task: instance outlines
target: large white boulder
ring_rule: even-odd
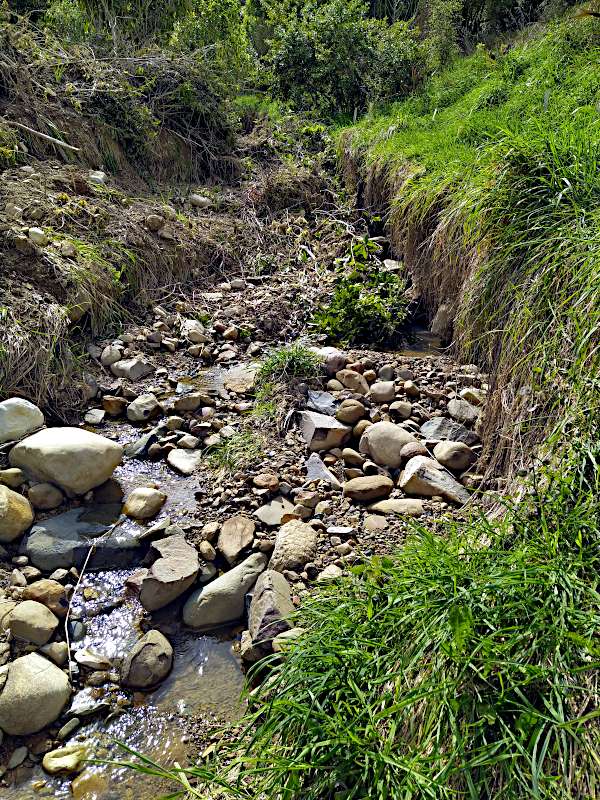
[[[184,623],[193,628],[211,629],[238,620],[243,616],[245,608],[245,596],[255,583],[258,577],[265,569],[267,562],[266,556],[261,553],[254,553],[237,566],[224,574],[205,587],[194,592],[187,601],[183,610]]]
[[[19,439],[43,426],[45,422],[44,416],[38,407],[23,398],[10,398],[0,403],[0,444],[5,442]]]
[[[391,468],[399,468],[402,462],[401,451],[407,443],[417,443],[415,437],[408,431],[400,426],[390,422],[383,421],[370,426],[361,437],[359,448],[360,453],[369,455],[372,460],[379,465]]]
[[[11,465],[22,469],[32,477],[56,484],[71,495],[81,495],[107,481],[122,458],[123,450],[121,445],[97,434],[78,428],[65,427],[45,429],[23,440],[12,449],[9,457]]]
[[[0,485],[0,542],[4,543],[13,541],[18,538],[31,526],[34,517],[30,502],[22,495],[13,491],[6,486]]]
[[[53,722],[58,718],[70,696],[71,690],[66,674],[52,663],[36,653],[33,653],[19,658],[7,665],[0,668],[0,728],[7,734],[18,736],[36,733]]]

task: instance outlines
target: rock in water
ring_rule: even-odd
[[[387,477],[379,475],[372,475],[370,476],[360,477],[349,480],[343,486],[344,495],[360,502],[369,502],[388,497],[391,493],[394,487],[393,481]]]
[[[388,422],[378,422],[367,429],[360,440],[359,451],[364,454],[368,454],[373,461],[379,465],[391,468],[399,468],[402,460],[400,454],[403,446],[409,443],[416,443],[415,437],[401,426]]]
[[[34,517],[32,509],[28,500],[23,496],[3,485],[0,485],[0,542],[11,542],[18,538],[31,526]]]
[[[400,477],[399,486],[408,494],[427,497],[440,496],[459,504],[464,504],[469,500],[470,494],[458,481],[440,467],[439,469],[435,467],[436,462],[431,459],[421,456],[417,456],[409,461]]]
[[[139,640],[122,664],[121,677],[123,685],[137,689],[148,689],[161,682],[169,673],[172,667],[173,659],[173,648],[165,636],[156,630],[151,630]]]
[[[68,774],[80,771],[83,767],[84,763],[88,756],[87,747],[83,744],[73,744],[49,752],[44,755],[42,763],[43,769],[48,773],[52,775],[61,774]]]
[[[342,446],[350,437],[351,429],[334,418],[329,416],[310,411],[304,411],[299,414],[300,420],[300,426],[303,437],[311,451],[326,450]]]
[[[183,611],[184,622],[191,627],[206,629],[214,628],[239,619],[243,616],[245,608],[245,597],[267,565],[267,557],[261,553],[254,553],[239,565],[221,576],[205,587],[194,592],[185,604]]]
[[[27,555],[32,563],[40,569],[48,572],[60,568],[81,567],[87,555],[92,541],[105,533],[110,525],[118,518],[120,506],[105,505],[93,508],[75,508],[67,512],[40,522],[32,528],[21,544],[21,552]],[[136,563],[141,554],[140,542],[129,533],[121,533],[118,527],[110,536],[99,541],[89,564],[91,569],[109,569],[126,568]]]
[[[166,494],[156,489],[145,487],[140,487],[133,490],[127,498],[122,512],[135,519],[149,519],[155,516],[164,504],[167,498]]]
[[[45,422],[44,416],[38,407],[28,401],[21,398],[10,398],[0,403],[0,444],[19,439],[43,426]]]
[[[71,690],[67,677],[62,670],[35,652],[19,658],[0,669],[0,728],[6,733],[12,735],[27,735],[38,732],[58,718],[70,696]]]
[[[270,563],[270,569],[280,572],[287,570],[296,570],[301,571],[305,565],[313,560],[316,554],[317,544],[317,534],[315,529],[310,525],[299,520],[290,520],[281,527],[277,534],[275,544]]]
[[[72,495],[80,495],[105,482],[111,477],[115,468],[121,461],[123,450],[122,446],[100,435],[76,428],[65,427],[45,429],[23,440],[11,450],[9,458],[12,466],[20,467],[32,477],[53,483]]]
[[[140,592],[140,602],[149,611],[154,611],[167,605],[188,589],[194,582],[198,574],[200,567],[197,550],[187,543],[183,535],[174,535],[153,543],[153,547],[161,556],[148,571],[142,581]]]
[[[290,629],[291,625],[288,620],[294,612],[294,607],[291,598],[291,586],[281,573],[273,570],[268,570],[259,576],[255,586],[249,612],[248,626],[254,647],[259,647],[267,653],[271,651],[271,642],[277,636]]]

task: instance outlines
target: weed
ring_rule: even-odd
[[[313,321],[319,329],[327,334],[330,339],[345,344],[360,344],[393,345],[399,343],[406,335],[405,323],[407,316],[406,282],[402,277],[392,272],[382,271],[380,262],[372,258],[379,248],[372,240],[366,239],[353,243],[350,256],[342,261],[340,267],[341,273],[336,282],[333,298],[327,306],[323,306],[316,314]]]
[[[259,460],[263,458],[265,442],[262,436],[249,428],[244,428],[229,438],[223,440],[218,444],[208,449],[207,454],[207,462],[211,468],[229,473],[247,469]]]
[[[295,343],[272,350],[267,356],[259,368],[256,379],[256,385],[264,390],[265,386],[272,384],[288,383],[291,379],[300,379],[307,380],[318,376],[321,371],[321,361],[318,355],[299,339]]]

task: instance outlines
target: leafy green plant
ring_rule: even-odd
[[[342,262],[331,301],[316,313],[313,320],[314,324],[331,339],[340,343],[390,345],[398,344],[407,335],[406,325],[408,301],[406,297],[406,282],[399,274],[382,270],[380,262],[373,257],[379,248],[372,240],[367,239],[353,243],[350,256]]]

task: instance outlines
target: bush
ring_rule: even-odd
[[[348,274],[342,273],[336,282],[333,298],[327,307],[322,307],[315,316],[313,321],[320,330],[326,333],[331,340],[345,344],[370,344],[391,346],[399,343],[406,335],[407,301],[405,280],[395,273],[382,271],[380,263],[372,257],[378,246],[368,239],[352,245],[351,256],[342,265],[342,270],[352,268]]]
[[[417,33],[402,22],[389,28],[385,22],[367,18],[367,5],[360,0],[331,0],[324,3],[306,3],[298,15],[276,30],[270,53],[270,62],[276,94],[293,102],[298,108],[328,114],[342,113],[350,115],[365,108],[368,103],[375,100],[405,95],[411,88],[414,69],[419,67],[420,59]]]

